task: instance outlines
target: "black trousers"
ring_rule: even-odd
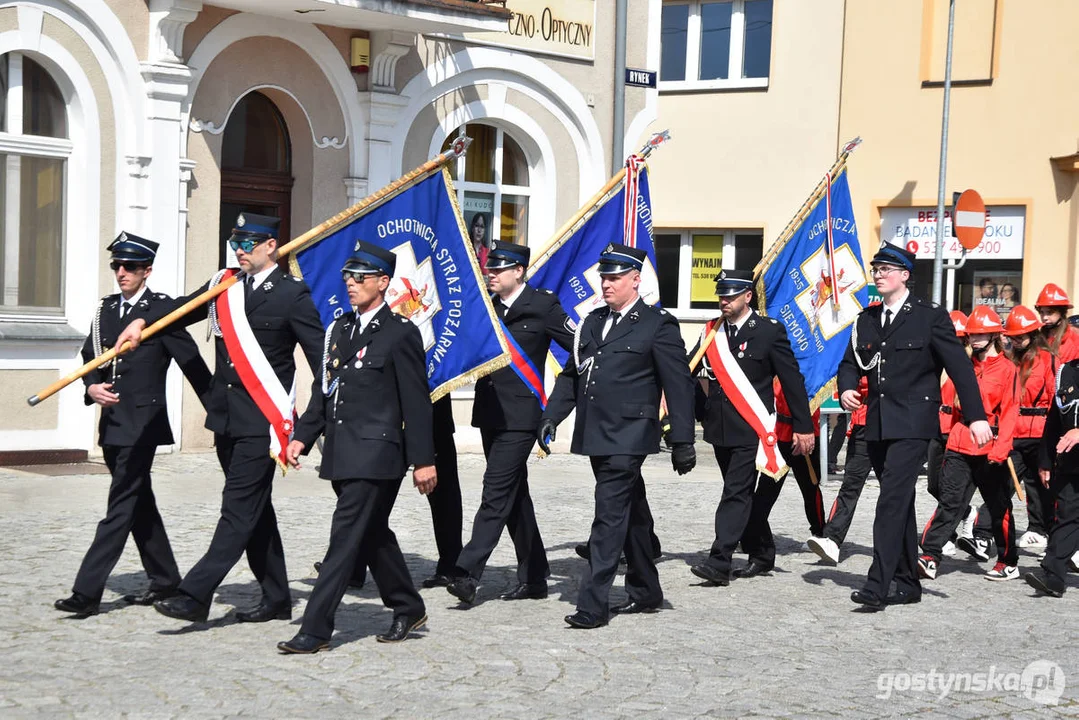
[[[849,421],[849,416],[846,412],[836,415],[836,421],[828,438],[827,461],[829,468],[837,464],[839,454],[845,439]]]
[[[500,430],[481,430],[484,452],[487,462],[483,483],[482,499],[473,523],[471,539],[463,549],[456,563],[458,568],[477,580],[481,578],[489,558],[497,545],[504,529],[508,530],[515,549],[518,565],[517,580],[522,583],[542,583],[551,574],[528,486],[527,460],[535,441],[535,434],[531,432]]]
[[[1055,499],[1055,513],[1051,523],[1049,538],[1045,557],[1041,563],[1042,568],[1062,584],[1066,583],[1070,558],[1079,550],[1079,470],[1072,468],[1065,470],[1058,464],[1051,481],[1051,489]]]
[[[948,434],[942,434],[937,438],[930,440],[927,455],[927,489],[931,496],[940,501],[940,480],[948,438]],[[984,502],[979,508],[973,531],[975,536],[987,539],[992,539],[992,524],[988,509]],[[967,516],[976,488],[972,482],[966,491],[959,519],[962,520]],[[924,544],[926,535],[933,520],[932,517],[923,530],[922,543]],[[956,534],[954,528],[950,540],[956,540]]]
[[[905,438],[867,442],[867,450],[872,467],[880,483],[880,488],[873,528],[873,559],[864,589],[882,598],[888,595],[892,581],[896,583],[897,591],[919,593],[921,588],[916,569],[918,541],[915,511],[916,482],[927,453],[927,440]]]
[[[1051,528],[1053,513],[1053,500],[1052,493],[1042,485],[1038,476],[1038,457],[1040,438],[1018,438],[1013,441],[1013,450],[1011,457],[1018,477],[1025,487],[1028,522],[1027,530],[1047,537]]]
[[[180,582],[180,576],[152,488],[151,470],[156,450],[155,446],[120,447],[103,445],[104,458],[112,476],[105,518],[99,522],[94,539],[84,557],[73,586],[73,592],[100,601],[108,577],[121,557],[129,535],[134,539],[152,590],[175,588]]]
[[[805,514],[809,525],[810,533],[814,536],[820,537],[823,533],[825,521],[822,493],[818,484],[814,484],[810,472],[810,464],[813,460],[804,456],[793,454],[793,444],[789,442],[779,442],[778,446],[782,456],[790,468],[798,485],[803,501]],[[762,477],[758,485],[758,492],[761,485],[768,487],[768,482],[781,487],[788,476],[784,476],[778,483],[774,483],[766,477]]]
[[[992,522],[993,535],[997,546],[998,561],[1010,565],[1017,565],[1018,558],[1011,504],[1012,483],[1006,465],[989,463],[987,456],[972,456],[946,450],[939,486],[940,495],[937,507],[922,536],[922,552],[940,562],[942,545],[953,535],[957,525],[967,513],[970,494],[976,485],[988,508]]]
[[[416,590],[395,535],[389,527],[388,521],[403,479],[392,480],[346,480],[333,482],[338,499],[331,526],[330,543],[304,615],[300,632],[325,640],[330,638],[335,627],[334,616],[345,592],[354,568],[360,565],[370,568],[384,604],[397,614],[416,618],[425,614],[424,602]]]
[[[436,574],[452,576],[457,559],[462,549],[463,514],[462,499],[454,434],[455,427],[453,421],[449,395],[434,403],[434,442],[436,457],[435,463],[438,481],[436,487],[427,497],[431,513],[438,558]]]
[[[276,606],[291,603],[283,548],[271,497],[276,464],[269,452],[269,436],[231,438],[217,433],[215,439],[218,458],[225,475],[220,518],[208,550],[182,580],[180,591],[208,606],[216,589],[245,552],[249,565],[261,588],[263,602]]]
[[[723,574],[730,572],[734,550],[742,538],[746,538],[750,547],[742,546],[749,553],[754,545],[758,552],[766,553],[767,540],[771,535],[768,519],[770,508],[766,500],[778,495],[779,485],[767,477],[761,479],[762,485],[771,483],[772,487],[762,487],[762,502],[755,502],[754,495],[758,485],[757,480],[756,459],[757,445],[732,447],[713,446],[715,456],[723,477],[723,490],[715,515],[715,538],[706,564]],[[750,559],[767,562],[767,558],[754,558],[751,552]],[[774,544],[771,557],[774,564]]]
[[[853,425],[847,441],[847,451],[844,470],[844,479],[831,508],[823,535],[839,545],[843,543],[848,532],[859,500],[869,473],[872,469],[867,449],[864,425]]]
[[[626,591],[630,598],[642,604],[659,605],[663,598],[654,558],[650,527],[641,469],[645,456],[613,455],[590,457],[595,480],[595,514],[589,540],[590,560],[581,580],[577,609],[601,618],[609,617],[608,598],[617,571],[621,552],[625,550],[628,565],[625,580]]]

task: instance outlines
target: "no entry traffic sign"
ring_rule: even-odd
[[[979,194],[972,189],[968,189],[960,195],[955,205],[953,219],[953,225],[956,237],[961,245],[968,250],[972,250],[980,244],[985,233],[986,221],[986,210],[984,202]]]

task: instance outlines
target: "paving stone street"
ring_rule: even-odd
[[[723,485],[708,446],[698,445],[698,468],[681,479],[672,472],[667,454],[652,457],[645,466],[648,493],[665,554],[658,566],[667,601],[659,614],[615,617],[609,626],[593,631],[571,630],[561,620],[573,609],[583,562],[572,547],[587,536],[592,514],[592,479],[585,459],[562,454],[530,464],[530,486],[553,571],[547,600],[506,602],[496,596],[514,584],[514,553],[506,536],[494,554],[474,606],[463,610],[443,588],[422,590],[430,618],[428,628],[406,643],[385,646],[374,639],[392,620],[371,584],[344,597],[331,650],[312,656],[282,656],[274,646],[295,633],[313,582],[312,564],[325,552],[334,496],[309,459],[304,470],[276,481],[274,497],[296,603],[292,623],[236,624],[233,609],[256,605],[259,589],[243,560],[220,587],[208,624],[190,626],[120,600],[146,586],[134,543],[129,544],[108,585],[99,616],[72,620],[52,608],[53,600],[66,596],[105,507],[109,476],[100,472],[72,475],[0,468],[0,625],[5,653],[0,672],[0,717],[332,717],[609,718],[632,717],[1014,717],[1079,716],[1079,575],[1063,600],[1036,598],[1024,582],[989,583],[980,576],[990,566],[959,556],[945,560],[938,580],[927,582],[922,603],[869,614],[857,612],[848,595],[861,584],[871,559],[871,522],[878,486],[868,483],[839,567],[825,566],[801,547],[809,532],[794,481],[785,488],[772,516],[780,555],[773,576],[734,581],[729,588],[701,587],[688,568],[702,559],[713,537],[713,514]],[[182,572],[205,551],[218,516],[221,476],[213,454],[177,454],[158,457],[153,485]],[[427,503],[406,481],[391,520],[417,583],[433,572],[435,551]],[[466,537],[481,490],[482,457],[461,455]],[[1067,681],[1056,705],[1035,701],[1057,695],[1045,673],[1055,663]],[[920,522],[933,510],[922,480],[918,503]],[[828,508],[840,484],[835,476],[823,485]],[[1035,567],[1035,555],[1022,553],[1021,569]],[[625,597],[618,578],[611,602]],[[1017,507],[1019,529],[1025,528],[1025,512]]]

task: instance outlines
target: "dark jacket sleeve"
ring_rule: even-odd
[[[578,373],[571,353],[561,373],[556,380],[546,408],[541,419],[549,419],[554,421],[556,425],[561,423],[574,409],[576,402]]]
[[[770,349],[772,363],[778,377],[789,407],[794,432],[802,434],[814,434],[814,429],[804,379],[792,350],[785,329],[779,327],[776,339]]]
[[[569,319],[567,314],[556,296],[550,295],[551,301],[545,317],[545,326],[546,334],[555,342],[565,350],[571,351],[574,335],[570,328]]]
[[[84,384],[84,404],[88,406],[95,404],[87,392],[89,385],[105,382],[104,374],[100,367],[91,371],[83,376],[82,380]],[[88,335],[81,350],[81,356],[84,363],[89,362],[95,358],[92,340],[92,335]]]
[[[433,435],[432,406],[426,372],[426,360],[422,337],[418,328],[410,322],[402,326],[406,331],[393,362],[404,425],[406,463],[413,466],[433,465],[435,461]]]
[[[855,356],[855,351],[850,341],[848,341],[845,353],[840,363],[837,374],[837,390],[840,395],[847,390],[857,390],[862,374],[861,370],[857,363]],[[855,320],[856,323],[860,321],[860,318]]]
[[[694,383],[689,371],[684,344],[677,320],[669,314],[663,314],[660,319],[660,323],[652,347],[653,361],[665,399],[671,426],[670,440],[672,444],[692,444],[694,440]]]
[[[175,328],[162,334],[161,338],[166,351],[176,363],[205,407],[212,379],[212,375],[204,361],[193,338],[185,329]]]
[[[305,446],[303,453],[305,455],[309,454],[312,448],[325,429],[325,409],[328,399],[323,395],[322,386],[322,370],[320,357],[319,366],[312,371],[314,376],[308,405],[296,424],[293,439],[302,442]],[[334,325],[327,332],[333,333]]]
[[[320,372],[324,348],[325,332],[321,319],[312,299],[309,288],[304,284],[292,307],[289,318],[290,327],[302,350],[313,373],[317,376]]]
[[[946,312],[935,307],[932,311],[932,324],[930,330],[931,349],[947,372],[954,385],[962,406],[964,422],[969,423],[987,420],[977,380],[972,363],[956,336],[954,328]]]

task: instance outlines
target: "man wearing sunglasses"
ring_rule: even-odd
[[[260,622],[291,618],[291,600],[281,539],[271,497],[276,462],[270,451],[272,421],[255,398],[288,397],[295,378],[294,350],[299,344],[313,372],[317,374],[322,358],[324,331],[306,283],[278,268],[276,261],[278,218],[243,212],[237,219],[230,241],[240,268],[240,291],[235,287],[176,321],[183,327],[207,318],[212,306],[211,328],[215,336],[216,369],[208,400],[206,427],[215,433],[215,446],[225,478],[220,519],[208,549],[179,585],[179,595],[155,603],[155,608],[166,616],[198,623],[206,620],[215,589],[245,553],[263,596],[255,609],[235,613],[239,622]],[[218,283],[225,271],[221,272],[189,296],[177,299],[129,325],[117,342],[138,344],[144,327]],[[250,334],[226,334],[231,323],[249,326]],[[233,357],[228,343],[235,338],[231,347],[239,347],[243,357]],[[223,301],[228,303],[230,321],[219,312]],[[254,344],[242,345],[240,337],[254,338]],[[291,407],[285,412],[291,425]]]
[[[299,469],[299,455],[307,453],[321,434],[325,439],[319,476],[332,482],[338,498],[331,526],[330,543],[297,635],[277,646],[285,654],[309,654],[327,648],[335,626],[335,613],[357,566],[369,566],[383,601],[395,613],[389,630],[375,639],[388,643],[401,642],[428,621],[424,602],[415,588],[398,543],[388,521],[408,466],[413,466],[413,483],[420,493],[427,495],[437,486],[432,418],[423,342],[419,329],[407,318],[392,311],[384,298],[397,261],[393,252],[360,240],[342,270],[352,311],[341,316],[327,329],[321,371],[316,372],[310,401],[287,451],[288,462]]]
[[[55,609],[81,617],[96,614],[108,577],[121,556],[129,535],[133,537],[151,585],[145,592],[124,596],[127,602],[145,606],[174,595],[181,579],[152,489],[151,470],[157,446],[174,443],[166,407],[166,372],[174,359],[201,398],[208,389],[212,378],[190,334],[176,327],[147,341],[144,345],[83,377],[86,386],[85,403],[100,405],[99,442],[112,477],[105,518],[98,524],[95,537],[81,564],[70,597],[54,602]],[[81,354],[85,362],[103,353],[130,320],[143,315],[170,300],[165,294],[151,292],[147,285],[159,244],[129,233],[123,233],[107,247],[119,292],[102,298]]]

